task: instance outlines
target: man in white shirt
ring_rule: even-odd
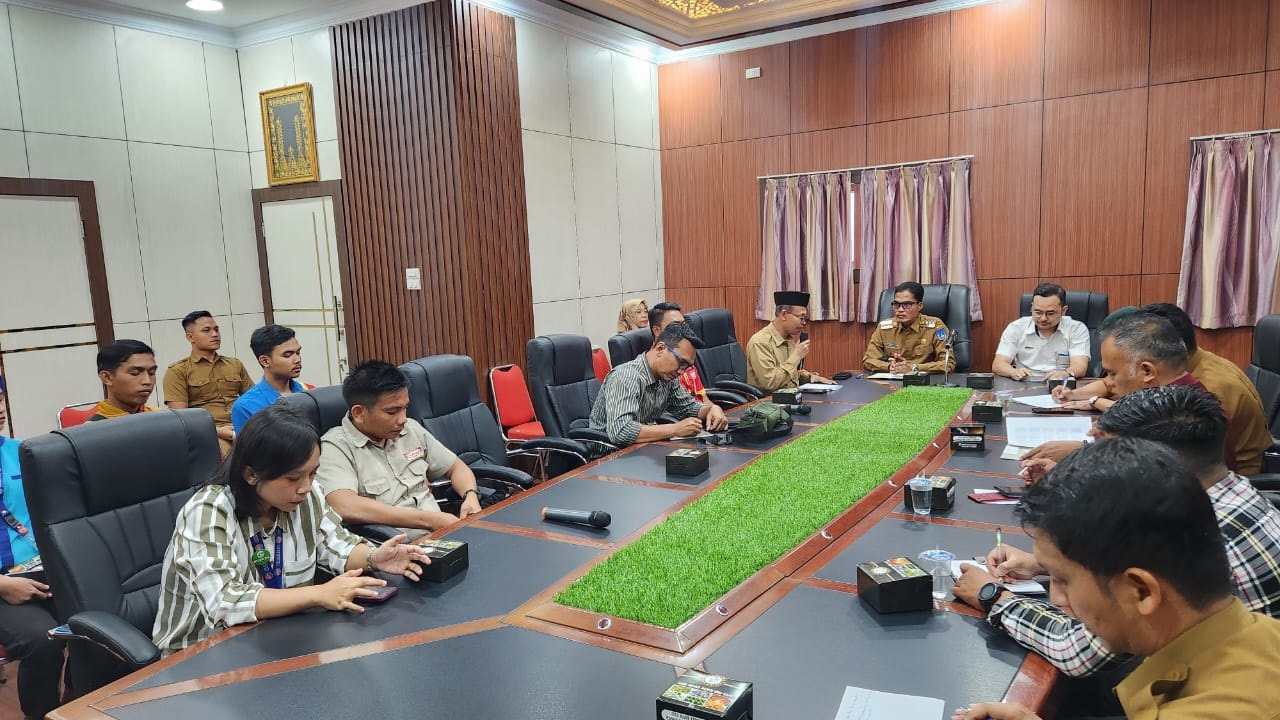
[[[1086,374],[1090,357],[1090,339],[1088,327],[1067,315],[1068,307],[1065,303],[1065,290],[1056,284],[1042,283],[1033,290],[1030,316],[1017,319],[1008,325],[1002,335],[992,366],[994,373],[1017,380],[1024,380],[1030,377],[1053,379],[1067,376],[1082,377]],[[1067,368],[1059,367],[1059,355],[1065,356]]]

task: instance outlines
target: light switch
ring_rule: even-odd
[[[422,289],[421,274],[420,268],[406,268],[405,272],[407,289],[417,291]]]
[[[745,75],[746,79],[755,79],[761,77],[761,69],[758,67],[754,67],[752,68],[747,68],[745,71]]]

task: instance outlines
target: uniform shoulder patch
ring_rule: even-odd
[[[929,319],[931,320],[925,320],[924,325],[925,329],[926,328],[932,329],[938,327],[938,322],[935,320]]]
[[[886,330],[892,329],[894,325],[894,320],[888,319],[889,320],[884,320],[879,323],[879,328]]]

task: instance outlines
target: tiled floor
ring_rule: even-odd
[[[7,681],[0,685],[0,720],[23,720],[23,715],[20,709],[17,696],[17,685],[16,681],[19,663],[11,663],[4,666],[3,670]]]

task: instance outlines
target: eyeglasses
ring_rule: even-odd
[[[1060,315],[1060,311],[1048,311],[1032,310],[1031,313],[1033,317],[1039,318],[1052,319]]]
[[[792,315],[799,320],[802,325],[806,324],[809,320],[808,315],[800,315],[796,313],[787,311]]]
[[[892,301],[891,306],[895,309],[904,309],[912,307],[918,304],[918,301]]]
[[[693,362],[688,361],[678,355],[675,356],[679,359],[678,368],[678,372],[682,373],[688,369],[693,366]]]

